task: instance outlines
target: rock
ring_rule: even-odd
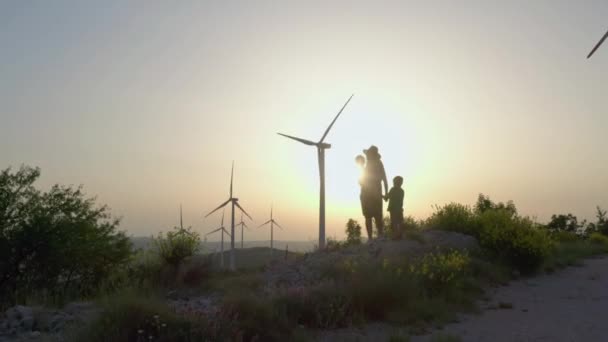
[[[36,338],[41,336],[41,333],[38,331],[33,331],[28,335],[32,338]]]
[[[5,314],[7,318],[8,324],[11,329],[18,332],[26,331],[30,331],[33,329],[35,320],[34,315],[34,310],[30,307],[19,305],[15,306],[6,310]]]

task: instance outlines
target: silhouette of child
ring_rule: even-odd
[[[402,188],[403,183],[403,179],[400,175],[393,178],[393,186],[388,193],[385,198],[385,200],[388,200],[388,206],[387,210],[390,214],[391,227],[393,232],[394,238],[399,239],[402,237],[403,215],[403,209],[404,191]]]

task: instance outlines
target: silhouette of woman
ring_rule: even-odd
[[[372,220],[374,220],[378,233],[378,237],[384,237],[383,224],[383,207],[382,182],[384,183],[384,193],[388,194],[388,185],[385,170],[377,147],[373,145],[368,149],[363,151],[367,158],[362,178],[360,181],[361,188],[361,192],[360,196],[362,211],[365,218],[365,224],[369,240],[373,239]],[[356,160],[360,164],[359,155]]]

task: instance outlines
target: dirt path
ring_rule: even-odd
[[[464,342],[480,342],[490,341],[494,342],[545,341],[549,342],[582,341],[608,341],[608,258],[586,260],[581,267],[572,267],[550,274],[513,282],[506,286],[494,289],[488,293],[489,301],[480,303],[481,315],[460,315],[458,323],[452,323],[428,335],[410,337],[410,342],[431,342],[436,335],[446,335],[458,337]],[[318,341],[388,341],[390,336],[400,329],[383,324],[371,324],[362,330],[342,329],[321,335]]]
[[[496,342],[507,341],[608,341],[608,322],[606,318],[608,311],[608,258],[586,260],[582,267],[572,267],[550,274],[511,283],[507,286],[496,289],[490,294],[491,300],[481,306],[485,309],[480,315],[468,315],[461,317],[460,322],[445,326],[440,332],[460,337],[462,341],[492,341]],[[423,342],[432,340],[430,336],[418,336],[410,340],[414,342]],[[507,304],[512,305],[512,309],[497,309],[499,303]]]

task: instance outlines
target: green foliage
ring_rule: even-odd
[[[550,231],[550,236],[554,241],[561,242],[572,242],[580,240],[582,236],[571,231],[561,230]]]
[[[346,225],[346,229],[347,243],[352,245],[356,245],[361,243],[361,227],[359,223],[355,220],[351,219],[349,219]]]
[[[500,202],[496,203],[491,200],[490,197],[483,194],[479,194],[478,199],[474,207],[475,214],[481,214],[489,210],[503,210],[507,212],[512,216],[517,216],[517,210],[515,205],[512,200],[506,203]]]
[[[569,213],[566,215],[562,214],[556,215],[552,215],[550,222],[546,225],[549,230],[556,231],[565,231],[575,233],[583,229],[586,222],[579,223],[577,217]]]
[[[587,231],[592,232],[598,232],[600,233],[608,236],[608,219],[607,210],[602,210],[599,206],[595,208],[597,209],[596,214],[597,221],[594,223],[590,223],[588,227],[587,226]]]
[[[459,283],[468,273],[470,266],[470,258],[468,254],[456,251],[452,251],[445,253],[432,253],[425,255],[419,263],[410,266],[410,271],[422,281],[424,289],[431,295],[446,288],[455,288],[461,286]]]
[[[590,234],[589,239],[590,242],[598,244],[602,244],[608,246],[608,238],[606,235],[596,232]]]
[[[428,228],[445,230],[459,232],[461,233],[474,235],[478,225],[475,214],[473,212],[470,207],[457,203],[452,203],[442,206],[444,207],[435,206],[435,212],[426,220],[425,224]]]
[[[111,297],[103,298],[101,302],[102,309],[100,315],[93,321],[77,330],[69,340],[78,341],[102,342],[107,341],[125,342],[140,341],[179,341],[208,340],[213,337],[214,332],[206,321],[192,317],[176,315],[167,305],[164,301],[149,295],[144,296],[139,292],[128,291],[120,294],[116,294]]]
[[[117,230],[119,222],[111,217],[106,206],[97,206],[94,198],[86,198],[81,187],[74,188],[55,185],[47,192],[42,192],[36,189],[33,184],[40,175],[39,169],[22,166],[18,171],[12,172],[10,168],[0,172],[0,294],[0,301],[18,302],[33,294],[42,294],[48,297],[62,297],[68,294],[85,295],[94,292],[102,281],[114,270],[123,266],[129,261],[131,254],[131,243],[125,234]]]
[[[508,211],[502,210],[490,210],[483,213],[479,216],[480,224],[480,228],[477,235],[480,245],[491,254],[500,258],[523,273],[529,273],[538,269],[542,264],[544,260],[551,252],[554,246],[552,241],[544,230],[537,229],[534,223],[529,219],[524,217],[514,216]]]
[[[409,231],[417,230],[421,228],[421,224],[412,216],[408,215],[404,217],[403,225],[403,229],[406,233]]]
[[[488,196],[480,195],[473,211],[467,206],[455,203],[448,204],[442,207],[436,207],[436,210],[427,221],[426,225],[431,228],[448,230],[471,235],[477,238],[482,248],[490,255],[526,273],[532,272],[540,267],[553,248],[553,243],[546,232],[537,228],[535,224],[528,218],[517,215],[516,207],[512,202],[502,203],[493,203]]]
[[[189,227],[187,228],[183,228],[175,227],[173,231],[168,231],[165,236],[161,231],[153,240],[156,248],[162,260],[168,264],[177,267],[185,259],[195,254],[200,246],[200,235]]]

